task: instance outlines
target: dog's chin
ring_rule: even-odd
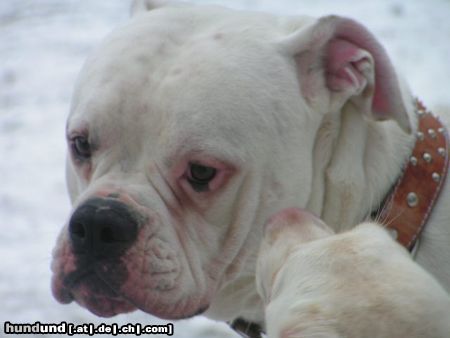
[[[137,300],[123,292],[116,292],[110,285],[94,274],[88,274],[76,282],[72,287],[68,288],[62,281],[55,277],[53,278],[52,289],[53,294],[57,301],[63,304],[67,304],[74,301],[94,314],[100,317],[112,317],[119,314],[129,313],[138,310],[145,312],[163,319],[187,319],[201,314],[207,310],[209,306],[208,304],[190,304],[186,303],[182,306],[175,304],[163,304],[159,302],[152,302],[145,304],[141,304],[141,296]],[[161,297],[154,296],[155,300],[161,301]]]
[[[112,317],[119,314],[128,313],[136,310],[137,309],[133,304],[122,298],[103,297],[104,296],[87,293],[86,292],[84,287],[79,287],[74,290],[74,298],[76,302],[87,309],[94,314],[100,317]]]

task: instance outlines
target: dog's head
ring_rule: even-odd
[[[254,264],[264,222],[275,211],[290,205],[307,205],[312,189],[314,147],[317,132],[326,113],[350,101],[372,111],[367,102],[373,95],[377,96],[376,106],[396,105],[395,101],[386,98],[373,84],[373,59],[370,53],[347,41],[333,40],[335,31],[345,38],[354,23],[337,17],[319,21],[301,17],[293,24],[271,16],[253,13],[247,14],[214,7],[196,7],[174,5],[137,14],[130,22],[112,34],[88,60],[78,80],[67,125],[68,158],[67,163],[67,178],[73,211],[58,240],[53,259],[53,294],[62,303],[76,301],[98,315],[109,316],[138,309],[166,318],[185,318],[210,309],[209,315],[223,319],[231,319],[247,305],[238,293],[246,284],[253,290]],[[323,64],[321,57],[325,48],[334,56]],[[404,124],[402,119],[389,113],[375,118],[393,118]],[[229,305],[234,293],[242,303]],[[389,73],[382,81],[395,80],[395,76]]]

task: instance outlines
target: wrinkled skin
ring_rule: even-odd
[[[292,206],[304,207],[319,215],[337,230],[358,222],[378,204],[397,176],[414,142],[415,119],[409,94],[399,82],[382,48],[355,21],[329,16],[319,20],[307,17],[280,18],[264,14],[239,12],[216,7],[172,5],[147,11],[149,6],[137,3],[135,15],[128,23],[111,34],[86,62],[77,82],[67,123],[67,180],[74,213],[89,199],[115,200],[126,206],[138,221],[136,238],[114,256],[91,259],[76,252],[69,233],[69,221],[62,229],[54,252],[52,290],[61,303],[75,301],[101,317],[139,309],[163,318],[185,318],[201,313],[213,319],[230,320],[240,316],[259,323],[263,320],[263,308],[254,286],[255,261],[264,223],[275,211]],[[200,187],[192,183],[192,163],[215,169],[215,175],[208,184]],[[76,142],[80,137],[89,144],[89,158],[79,158]],[[358,46],[359,41],[369,41],[370,45]],[[334,36],[349,36],[349,42]]]
[[[295,79],[291,78],[291,100],[283,99],[286,79],[261,63],[275,48],[256,41],[232,56],[225,50],[241,38],[239,30],[225,33],[200,11],[192,9],[191,15],[167,8],[138,16],[111,36],[87,62],[79,78],[67,124],[68,141],[79,135],[89,135],[93,155],[89,161],[80,161],[70,154],[67,165],[67,174],[74,210],[89,198],[117,194],[119,200],[138,211],[142,219],[136,241],[123,256],[112,261],[103,260],[88,269],[78,264],[69,241],[67,227],[62,230],[55,252],[53,288],[56,298],[64,302],[74,300],[98,315],[109,316],[138,309],[166,318],[187,318],[210,307],[214,312],[216,296],[225,288],[253,282],[251,265],[264,219],[277,208],[278,200],[307,202],[305,197],[277,177],[291,176],[292,167],[279,167],[275,163],[294,162],[305,188],[311,176],[311,168],[301,168],[300,159],[292,160],[290,154],[300,143],[313,142],[300,139],[311,128],[303,116],[288,116],[289,107],[304,105],[300,96],[296,95]],[[185,178],[190,161],[214,166],[219,172],[207,191],[195,191]],[[261,93],[251,73],[266,73],[274,82]],[[250,53],[261,62],[249,64],[248,75],[239,71],[240,60]],[[199,28],[193,27],[187,32],[185,28],[195,16],[203,23]],[[272,63],[286,72],[290,66],[279,57]],[[288,127],[294,125],[301,132],[297,136],[291,135]],[[63,281],[74,272],[76,277],[69,284]],[[225,11],[224,25],[234,18]],[[115,269],[125,270],[120,274],[113,273]],[[264,146],[266,139],[274,140]],[[258,301],[256,296],[247,302]],[[228,55],[218,60],[217,55]],[[80,268],[90,272],[77,272]],[[281,152],[286,147],[292,151]]]

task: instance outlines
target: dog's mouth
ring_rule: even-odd
[[[52,281],[52,293],[56,300],[63,304],[67,304],[74,301],[94,314],[101,317],[111,317],[119,314],[132,312],[138,309],[150,314],[167,319],[186,319],[203,313],[209,308],[209,302],[186,302],[165,304],[161,302],[164,294],[147,294],[146,290],[140,290],[139,283],[134,277],[129,278],[125,264],[119,261],[84,264],[77,263],[74,270],[64,275],[55,271]],[[154,301],[149,302],[153,297]]]
[[[52,282],[52,291],[55,298],[61,303],[66,304],[75,301],[96,315],[103,317],[111,317],[118,314],[131,312],[137,309],[135,305],[120,293],[118,288],[113,286],[110,280],[107,280],[97,273],[93,267],[87,268],[80,268],[70,273],[62,279],[55,275]]]
[[[112,317],[119,314],[132,312],[139,309],[150,314],[154,314],[154,311],[150,312],[141,306],[136,304],[126,296],[118,292],[105,281],[94,273],[90,272],[86,272],[79,275],[81,276],[75,281],[69,281],[70,287],[64,283],[59,282],[55,276],[52,285],[52,291],[54,296],[60,303],[67,304],[76,301],[80,306],[84,307],[94,314],[101,317]],[[209,305],[203,305],[194,310],[180,314],[165,315],[161,314],[156,314],[160,317],[170,319],[187,319],[202,314],[208,309]]]

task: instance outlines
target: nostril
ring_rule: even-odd
[[[72,223],[70,227],[70,231],[71,235],[80,239],[84,239],[86,236],[85,226],[81,223]]]

